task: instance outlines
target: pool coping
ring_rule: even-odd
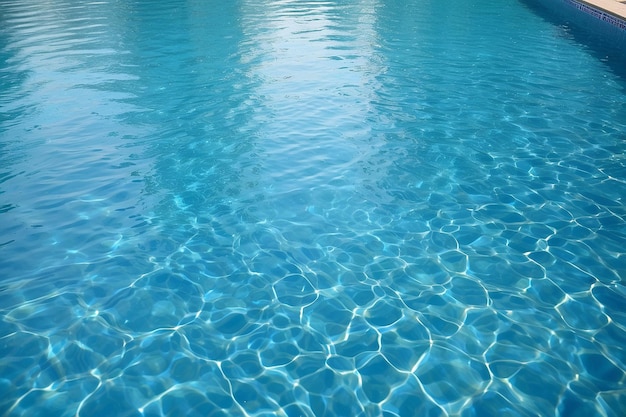
[[[626,0],[564,0],[579,10],[593,16],[622,30],[626,31]]]
[[[626,19],[626,2],[617,0],[576,0],[577,2],[586,4],[602,10],[617,17],[622,19]]]

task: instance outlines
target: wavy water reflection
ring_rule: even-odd
[[[362,416],[623,415],[626,395],[626,316],[623,312],[626,173],[623,144],[626,116],[622,80],[571,39],[518,3],[430,1],[248,1],[82,2],[58,0],[36,5],[14,0],[0,3],[0,54],[7,69],[0,79],[0,199],[0,415],[119,416],[208,415],[358,415]]]

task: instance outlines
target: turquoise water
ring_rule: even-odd
[[[626,414],[626,81],[620,56],[604,44],[581,43],[584,33],[515,0],[157,1],[6,1],[0,8],[0,416],[622,416]]]

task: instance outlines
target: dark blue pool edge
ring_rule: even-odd
[[[579,11],[587,14],[599,20],[615,27],[625,32],[626,32],[626,19],[608,10],[603,9],[585,1],[569,0],[562,0],[567,4]]]
[[[520,0],[541,16],[556,25],[567,28],[568,32],[582,44],[592,47],[600,58],[610,55],[613,62],[611,64],[617,72],[626,78],[626,12],[624,16],[614,10],[610,11],[600,6],[600,3],[583,0]]]

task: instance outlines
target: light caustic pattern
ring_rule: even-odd
[[[626,184],[624,76],[604,45],[576,43],[581,34],[516,2],[395,1],[253,1],[77,2],[61,0],[35,5],[13,0],[0,4],[0,47],[7,71],[0,80],[5,118],[0,119],[0,416],[583,416],[623,416],[626,412],[626,255]]]

